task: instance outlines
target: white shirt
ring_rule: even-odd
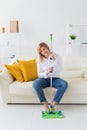
[[[50,56],[48,59],[46,59],[43,61],[42,62],[38,61],[38,76],[41,78],[47,78],[51,76],[51,73],[50,73],[47,75],[46,73],[49,67],[53,67],[52,77],[56,77],[56,78],[60,77],[61,67],[62,69],[61,64],[61,59],[59,55],[54,53],[55,59],[54,61],[50,60]]]

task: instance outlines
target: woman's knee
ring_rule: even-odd
[[[33,83],[33,87],[35,90],[39,88],[40,84],[37,78]]]
[[[67,86],[68,88],[68,83],[65,81],[63,81],[62,84],[63,87],[66,91]]]

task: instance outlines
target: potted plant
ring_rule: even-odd
[[[70,35],[70,39],[73,40],[77,39],[76,38],[76,36],[74,35]]]
[[[73,35],[69,35],[69,36],[71,40],[69,43],[70,44],[72,44],[76,38],[76,35],[72,34]]]

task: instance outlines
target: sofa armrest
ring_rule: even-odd
[[[9,73],[7,69],[4,69],[3,72],[0,73],[0,80],[4,79],[5,80],[9,82],[10,83],[12,83],[14,81],[14,77]]]
[[[11,102],[9,90],[9,82],[8,81],[4,79],[0,79],[0,85],[1,95],[2,101],[4,101],[6,103],[10,103]]]
[[[0,73],[0,81],[1,95],[2,99],[5,103],[9,103],[12,101],[10,99],[9,86],[14,80],[14,79],[6,69],[4,70],[2,70],[4,71]]]

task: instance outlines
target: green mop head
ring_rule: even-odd
[[[51,118],[63,118],[64,116],[62,112],[61,111],[49,112],[43,111],[42,114],[42,118],[46,119]]]
[[[53,113],[52,108],[50,108],[50,112],[42,111],[42,117],[43,119],[54,118],[63,118],[64,116],[62,112],[63,111],[58,110],[60,111],[54,111]]]

